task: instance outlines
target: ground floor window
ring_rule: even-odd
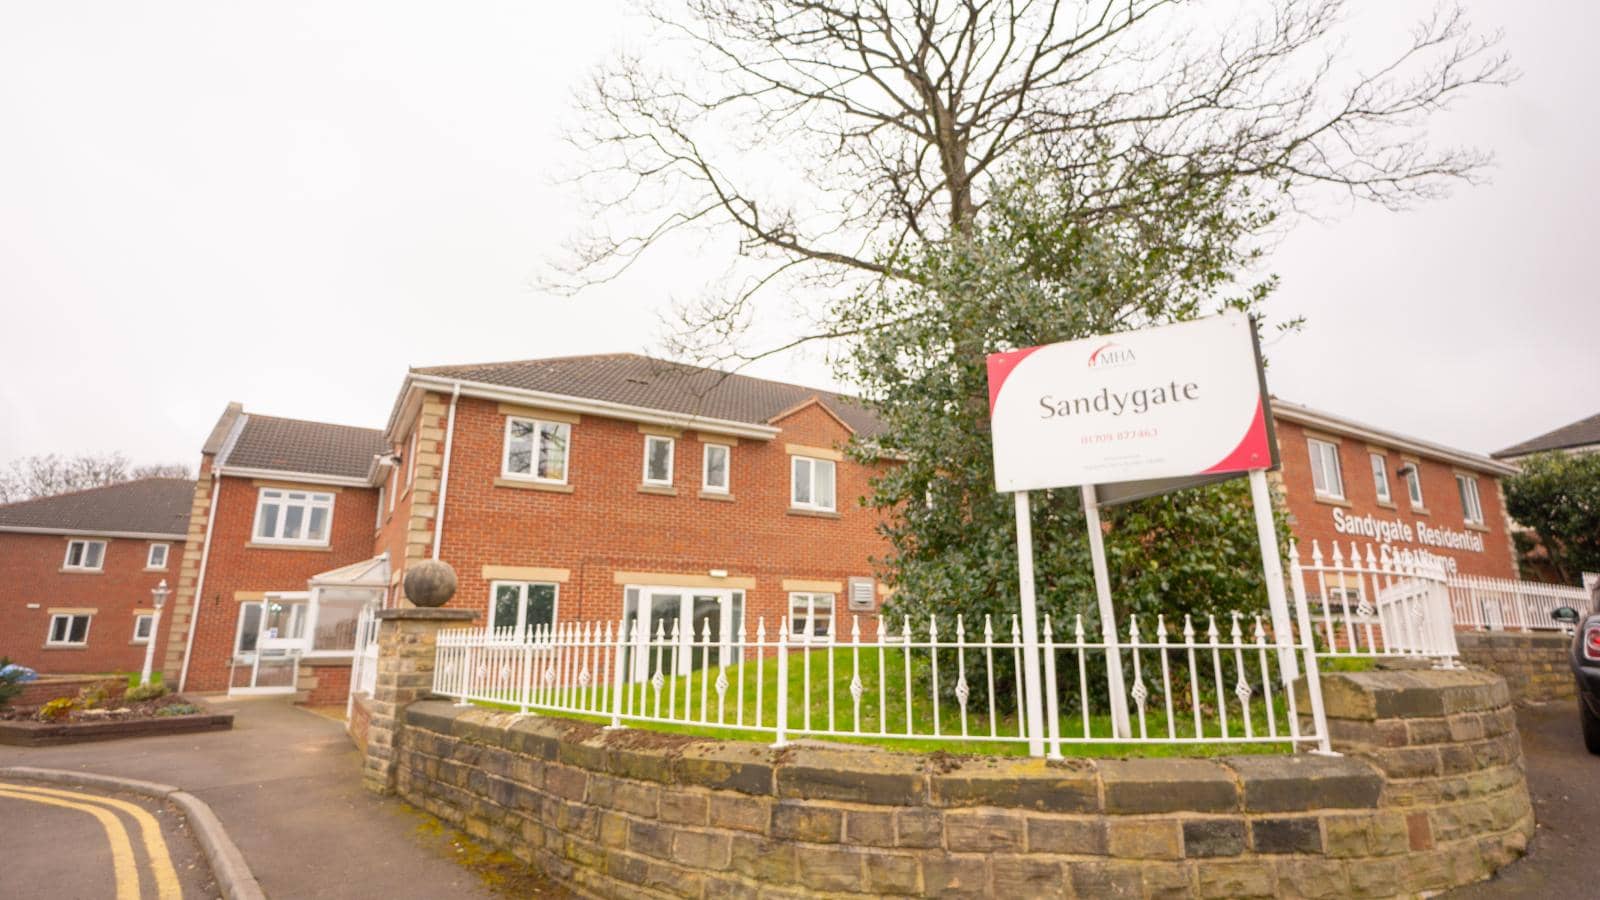
[[[137,614],[134,619],[133,635],[132,642],[137,643],[146,643],[150,640],[153,628],[154,620],[153,614]]]
[[[798,592],[790,594],[790,624],[791,636],[809,641],[819,639],[828,640],[833,634],[834,608],[836,596],[832,593]]]
[[[81,646],[86,644],[92,617],[88,614],[56,614],[51,616],[49,631],[47,637],[47,644],[59,646]]]
[[[513,629],[515,635],[526,635],[530,630],[552,627],[556,620],[558,587],[555,583],[535,582],[498,582],[491,582],[491,605],[489,626],[492,630]]]

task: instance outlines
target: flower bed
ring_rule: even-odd
[[[51,708],[57,701],[39,706],[16,706],[0,708],[0,744],[38,746],[153,735],[230,729],[233,721],[232,714],[215,712],[204,704],[181,695],[168,695],[144,701],[113,704],[96,708]]]

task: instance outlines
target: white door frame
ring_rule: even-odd
[[[231,675],[228,693],[232,695],[252,695],[293,693],[297,690],[299,658],[309,649],[310,592],[279,592],[266,595],[262,600],[241,602],[236,630],[234,659],[237,664],[248,664],[251,669],[250,684],[244,687],[233,686]],[[261,664],[264,658],[269,661],[281,661],[287,659],[293,667],[288,685],[258,686]],[[291,607],[289,628],[291,635],[270,637],[266,634],[267,604],[276,601]],[[257,606],[260,611],[255,649],[247,652],[238,650],[243,635],[245,619],[244,609],[249,606]]]
[[[674,675],[687,675],[692,671],[693,643],[697,639],[691,634],[695,597],[712,597],[718,602],[718,623],[719,629],[718,664],[727,665],[735,661],[735,650],[740,622],[734,618],[735,597],[738,597],[739,620],[743,618],[745,591],[740,588],[703,588],[645,585],[627,585],[624,589],[623,620],[628,622],[630,613],[637,617],[639,610],[629,606],[642,607],[653,612],[654,598],[674,596],[678,599],[679,642]],[[632,647],[631,679],[635,682],[649,680],[656,664],[654,650],[651,645],[655,635],[656,619],[653,615],[643,621]]]

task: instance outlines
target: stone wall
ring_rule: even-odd
[[[1220,759],[1043,760],[898,753],[874,748],[722,742],[628,729],[614,731],[554,717],[522,717],[425,700],[403,709],[395,736],[395,786],[407,800],[588,893],[609,896],[789,896],[828,893],[988,896],[1334,897],[1407,895],[1480,880],[1521,853],[1533,826],[1513,717],[1503,683],[1485,673],[1420,671],[1325,676],[1332,733],[1348,756],[1239,756]]]
[[[1556,632],[1470,631],[1456,634],[1462,661],[1490,670],[1503,677],[1515,702],[1541,702],[1576,699],[1576,685],[1569,660],[1572,637]]]

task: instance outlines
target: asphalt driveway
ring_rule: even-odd
[[[1489,880],[1448,894],[1452,900],[1517,897],[1571,898],[1600,896],[1600,853],[1596,853],[1595,839],[1600,833],[1595,811],[1600,808],[1600,757],[1587,754],[1582,741],[1575,700],[1519,709],[1518,722],[1538,829],[1527,855]]]
[[[86,771],[178,785],[210,805],[242,852],[268,897],[329,898],[492,897],[478,876],[451,857],[457,850],[426,818],[395,799],[376,797],[361,788],[359,756],[340,723],[273,698],[213,703],[236,716],[232,731],[145,738],[44,748],[0,747],[0,766],[27,766]]]

